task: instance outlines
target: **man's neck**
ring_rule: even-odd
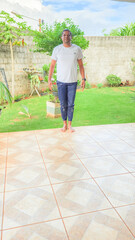
[[[71,45],[71,41],[70,43],[63,43],[63,46],[66,47],[71,47],[72,43]]]

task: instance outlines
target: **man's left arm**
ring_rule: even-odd
[[[79,59],[78,62],[80,72],[82,79],[81,85],[82,89],[83,91],[85,87],[85,79],[84,81],[85,77],[85,74],[84,67],[82,59]]]

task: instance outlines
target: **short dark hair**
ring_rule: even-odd
[[[72,37],[72,34],[70,30],[68,29],[64,29],[62,32],[62,36],[64,32],[67,31],[69,32]]]

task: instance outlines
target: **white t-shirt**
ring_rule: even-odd
[[[71,47],[64,47],[63,44],[61,44],[54,48],[52,55],[52,59],[57,61],[57,80],[61,82],[68,83],[77,82],[77,60],[84,58],[80,47],[74,44],[71,45]]]

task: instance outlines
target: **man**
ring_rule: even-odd
[[[57,61],[57,80],[58,94],[60,102],[61,108],[61,114],[63,121],[64,124],[62,129],[61,129],[64,133],[68,128],[70,132],[74,132],[74,130],[71,125],[72,123],[74,108],[74,102],[76,93],[77,83],[77,62],[79,65],[80,73],[82,77],[82,81],[81,86],[83,90],[85,86],[85,80],[86,82],[84,68],[82,60],[83,57],[82,52],[80,47],[74,44],[71,44],[72,35],[69,29],[64,29],[62,33],[62,37],[61,37],[63,44],[59,45],[58,46],[54,48],[52,55],[52,59],[49,72],[48,82],[50,90],[52,90],[52,84],[51,79],[54,69],[56,63]],[[68,119],[68,127],[67,124],[67,117]]]

